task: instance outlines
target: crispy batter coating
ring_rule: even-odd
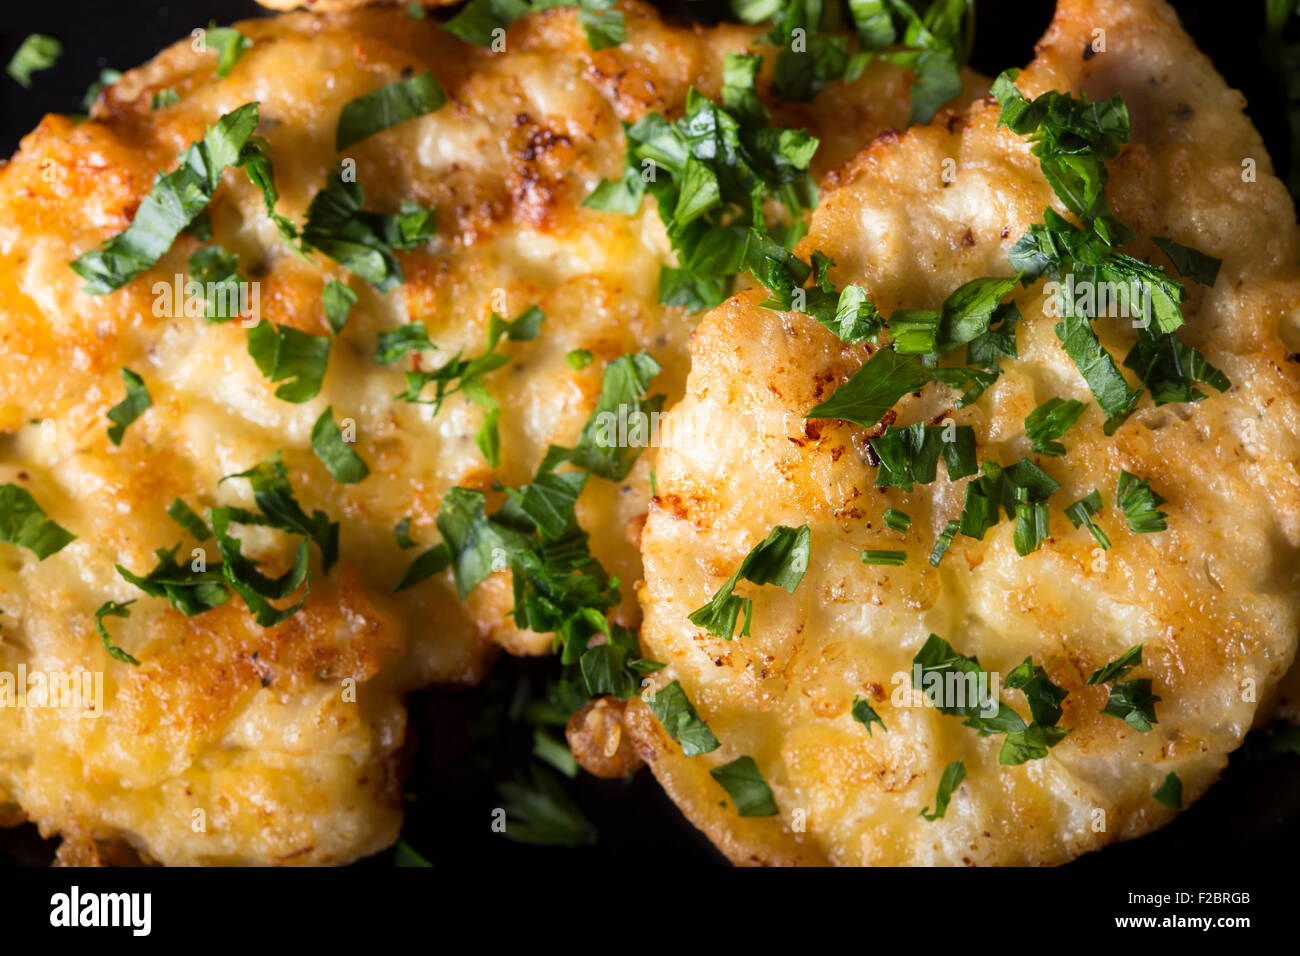
[[[91,721],[62,710],[0,709],[0,805],[18,806],[44,830],[86,844],[124,838],[146,859],[170,863],[340,863],[389,845],[400,827],[400,753],[406,725],[401,693],[432,681],[474,683],[500,645],[515,653],[544,653],[551,639],[512,626],[509,576],[502,572],[460,603],[448,574],[390,594],[415,552],[398,549],[391,530],[405,517],[423,547],[439,540],[433,521],[447,488],[527,482],[549,443],[573,444],[599,393],[603,361],[648,348],[665,366],[654,388],[680,398],[694,318],[657,304],[657,275],[672,253],[651,203],[635,218],[587,210],[579,204],[601,178],[622,171],[622,127],[653,109],[679,116],[691,85],[718,96],[724,51],[743,51],[758,29],[666,26],[649,7],[627,4],[628,43],[593,54],[571,9],[545,12],[514,25],[504,54],[478,49],[393,6],[327,16],[300,13],[238,25],[254,42],[225,79],[215,76],[215,57],[181,41],[103,93],[87,123],[48,116],[0,173],[0,481],[20,484],[78,540],[43,562],[21,549],[0,545],[0,671],[88,667],[103,672],[104,715]],[[319,293],[331,277],[345,281],[360,298],[333,350],[321,395],[304,405],[281,402],[249,356],[242,327],[156,311],[155,283],[174,283],[199,243],[184,235],[156,266],[111,295],[89,297],[67,263],[128,225],[158,172],[222,114],[256,99],[273,154],[280,212],[301,224],[309,202],[343,158],[353,160],[369,208],[392,213],[405,200],[437,207],[438,236],[427,248],[399,255],[407,284],[385,296],[317,253],[305,262],[285,247],[242,171],[228,170],[210,208],[217,244],[239,254],[243,274],[259,283],[262,316],[311,334],[329,333]],[[142,573],[154,565],[153,550],[183,540],[163,510],[178,496],[200,511],[217,504],[252,505],[246,482],[217,482],[281,449],[299,501],[342,522],[340,567],[314,583],[306,609],[280,626],[263,631],[236,602],[190,620],[147,597],[108,627],[139,668],[109,659],[91,618],[100,603],[143,597],[113,571],[115,562]],[[454,396],[434,420],[425,407],[393,402],[410,361],[383,368],[371,360],[378,333],[421,319],[445,358],[483,352],[491,309],[512,317],[535,303],[548,317],[538,340],[504,345],[514,360],[486,380],[501,405],[501,467],[490,468],[473,441],[483,410]],[[906,122],[908,73],[876,63],[857,83],[777,115],[788,126],[830,119],[818,173],[844,161],[868,137]],[[593,479],[578,508],[599,559],[627,583],[641,577],[634,534],[649,499],[647,459],[624,484]],[[444,108],[335,153],[334,130],[344,104],[397,79],[431,69],[449,96]],[[310,450],[311,425],[329,404],[337,420],[351,419],[371,476],[356,486],[336,483]],[[122,399],[121,366],[142,375],[154,403],[113,447],[104,414]],[[255,529],[245,533],[245,553],[281,570],[289,563],[289,541]],[[583,347],[599,361],[577,372],[564,355]],[[628,588],[618,616],[635,625],[640,611]],[[153,111],[149,99],[167,88],[180,102]],[[93,846],[64,853],[64,859],[91,859]]]
[[[1111,438],[1102,433],[1103,415],[1054,334],[1041,282],[1020,292],[1019,356],[977,403],[958,411],[955,392],[935,385],[900,402],[898,423],[952,421],[975,428],[979,459],[1009,464],[1030,453],[1022,419],[1057,394],[1091,403],[1057,458],[1031,456],[1064,486],[1053,496],[1050,537],[1039,552],[1019,558],[1006,520],[978,540],[959,536],[937,570],[927,562],[935,537],[962,509],[964,481],[879,490],[864,453],[868,430],[842,422],[805,421],[803,415],[862,364],[867,347],[847,347],[807,316],[764,311],[753,294],[737,296],[706,317],[695,336],[686,397],[670,414],[657,467],[659,488],[643,533],[645,653],[669,665],[657,682],[678,679],[723,746],[709,754],[686,759],[640,701],[628,708],[627,722],[656,774],[694,822],[737,863],[938,864],[1052,864],[1159,827],[1175,814],[1151,796],[1169,772],[1178,773],[1188,803],[1207,789],[1261,713],[1295,653],[1300,593],[1300,365],[1290,358],[1300,337],[1300,277],[1294,211],[1236,92],[1228,88],[1161,0],[1064,0],[1018,85],[1029,96],[1055,89],[1126,97],[1134,139],[1114,163],[1108,193],[1116,213],[1142,237],[1162,234],[1224,260],[1213,289],[1190,284],[1182,336],[1234,383],[1197,404],[1153,406],[1149,397]],[[836,286],[859,282],[882,310],[935,307],[963,281],[1008,273],[1007,250],[1055,199],[1024,139],[996,126],[999,108],[990,98],[928,127],[882,137],[833,178],[800,252],[832,255]],[[1061,724],[1073,731],[1042,760],[999,766],[1000,737],[987,738],[911,698],[911,659],[932,631],[1004,677],[1028,655],[1068,692]],[[808,572],[795,594],[742,584],[737,593],[754,598],[753,635],[724,642],[687,622],[773,525],[806,523],[813,533]],[[1107,689],[1084,684],[1089,674],[1139,642],[1146,646],[1140,676],[1153,678],[1159,723],[1145,735],[1102,713]],[[742,754],[753,756],[781,808],[777,817],[741,819],[707,771]],[[1114,502],[1119,469],[1145,477],[1167,501],[1167,532],[1129,533]],[[1096,487],[1107,505],[1097,519],[1115,544],[1105,553],[1061,512]],[[959,759],[968,771],[943,819],[929,823],[917,813],[933,803],[942,770]],[[1101,342],[1122,358],[1135,336],[1130,320],[1099,319]],[[906,550],[905,567],[863,566],[863,548]],[[869,732],[850,715],[855,696],[868,700],[888,729]],[[911,529],[900,536],[881,521],[888,506],[911,514]],[[1168,268],[1168,261],[1144,238],[1129,251]],[[1022,693],[1003,689],[1002,698],[1029,719]],[[1106,52],[1086,51],[1097,28],[1105,30]]]

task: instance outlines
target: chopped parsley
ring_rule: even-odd
[[[96,80],[88,88],[82,99],[82,109],[89,112],[102,91],[106,88],[115,84],[120,81],[123,75],[121,71],[107,67],[101,69]]]
[[[346,325],[351,309],[357,303],[357,295],[345,284],[335,279],[331,279],[324,286],[321,297],[329,326],[335,335],[340,334]]]
[[[276,452],[249,470],[224,477],[221,482],[238,479],[249,480],[260,514],[233,507],[221,507],[210,509],[209,519],[222,560],[222,572],[225,581],[242,599],[262,627],[274,626],[296,613],[305,603],[309,585],[298,602],[282,607],[275,606],[270,602],[288,597],[307,582],[309,567],[308,541],[315,542],[321,554],[322,570],[327,573],[337,559],[339,525],[318,509],[308,516],[295,499],[280,454]],[[255,563],[243,555],[240,541],[228,531],[235,524],[268,526],[301,537],[292,566],[278,578],[268,578],[259,571]]]
[[[133,656],[123,650],[115,644],[103,621],[104,616],[124,618],[130,618],[129,606],[136,602],[130,601],[123,603],[108,601],[101,605],[94,613],[95,626],[105,649],[113,659],[135,666],[139,666],[140,662]]]
[[[686,695],[679,682],[675,680],[654,692],[652,698],[645,701],[673,740],[680,742],[684,756],[690,757],[716,750],[721,744],[700,717]]]
[[[181,498],[176,498],[167,509],[167,515],[184,530],[201,543],[212,537],[211,530],[200,516]]]
[[[243,280],[239,272],[239,260],[236,254],[227,252],[219,245],[199,247],[190,257],[187,264],[189,278],[203,286],[205,299],[205,316],[209,322],[223,323],[238,316],[240,309],[240,287]]]
[[[124,366],[120,371],[126,387],[126,397],[108,411],[107,416],[112,424],[107,431],[108,436],[113,445],[120,446],[127,428],[131,424],[153,404],[142,377]]]
[[[882,727],[882,731],[888,731],[882,719],[867,700],[855,696],[852,706],[851,712],[853,719],[863,725],[871,736],[873,733],[872,724],[878,724]]]
[[[731,640],[738,617],[743,612],[745,617],[741,632],[745,636],[749,636],[753,610],[752,599],[737,597],[733,592],[740,580],[745,579],[757,585],[776,584],[792,594],[800,583],[808,566],[810,539],[810,528],[806,525],[795,528],[776,525],[767,537],[750,551],[737,570],[706,604],[689,615],[690,622],[704,628],[711,634]]]
[[[1157,510],[1166,500],[1150,488],[1149,479],[1140,479],[1121,468],[1117,483],[1116,500],[1125,518],[1126,523],[1130,530],[1136,533],[1149,533],[1167,530],[1166,513]]]
[[[161,548],[154,551],[158,561],[154,568],[143,576],[137,575],[120,564],[115,566],[120,576],[150,596],[165,598],[173,608],[190,617],[203,613],[228,601],[231,595],[225,584],[221,564],[196,568],[197,561],[182,565],[175,560],[180,548],[178,544],[169,549]]]
[[[653,432],[653,421],[662,411],[664,395],[647,396],[650,384],[662,368],[648,353],[643,351],[607,362],[603,374],[601,392],[594,409],[584,426],[573,449],[550,446],[543,462],[543,468],[552,469],[565,461],[610,481],[621,481],[627,477],[641,450],[650,443]]]
[[[331,338],[309,334],[288,326],[278,326],[264,319],[248,331],[247,349],[261,373],[273,383],[285,381],[275,392],[276,397],[291,403],[302,403],[310,400],[319,393],[327,367],[331,344]]]
[[[1087,681],[1087,685],[1111,684],[1110,696],[1102,713],[1123,721],[1139,732],[1148,733],[1156,723],[1155,706],[1161,699],[1151,693],[1152,679],[1120,680],[1142,663],[1142,644],[1130,648],[1127,652],[1091,674]]]
[[[365,462],[343,437],[341,430],[334,419],[331,406],[325,409],[314,424],[311,434],[311,442],[313,450],[335,479],[341,483],[350,484],[359,482],[369,475],[369,469]]]
[[[399,547],[404,550],[416,546],[417,543],[409,536],[411,520],[409,516],[404,518],[394,527],[393,531],[395,539]]]
[[[59,551],[77,537],[47,517],[44,511],[28,491],[10,482],[0,486],[0,542],[25,548],[42,560]]]
[[[742,756],[726,764],[709,770],[710,776],[724,788],[735,804],[740,817],[760,817],[776,815],[779,811],[771,790],[763,778],[753,758]]]
[[[193,143],[181,154],[179,167],[172,172],[158,177],[126,230],[73,261],[70,267],[88,283],[82,288],[87,294],[102,295],[121,287],[152,266],[170,249],[176,237],[206,209],[226,167],[239,164],[259,119],[258,104],[250,102],[221,117],[215,125],[207,130],[202,140]]]
[[[348,102],[342,109],[336,128],[336,150],[341,151],[380,132],[438,110],[447,101],[444,92],[431,71],[416,76],[394,82]]]
[[[173,88],[166,88],[152,94],[150,100],[150,110],[156,110],[180,103],[180,97]]]
[[[219,77],[226,77],[246,51],[252,47],[253,41],[236,29],[229,27],[218,27],[214,22],[210,22],[204,38],[205,45],[216,53],[218,58],[216,72]]]
[[[412,203],[403,203],[398,214],[384,214],[362,209],[366,196],[360,183],[343,181],[341,171],[330,175],[324,188],[315,195],[309,205],[301,236],[304,246],[318,250],[371,283],[379,292],[386,292],[403,283],[403,272],[393,252],[415,250],[433,237],[435,228],[432,212]]]
[[[445,570],[451,563],[451,552],[445,543],[441,543],[424,551],[414,559],[393,589],[394,593],[410,588],[428,578]],[[410,543],[402,544],[402,537],[398,537],[399,545],[404,548],[414,546],[415,542],[406,539]]]
[[[911,122],[927,123],[944,103],[962,93],[960,66],[969,55],[973,26],[973,10],[967,0],[939,0],[929,3],[922,16],[908,0],[848,0],[847,12],[853,26],[856,50],[850,51],[850,37],[839,31],[845,8],[838,0],[740,0],[732,5],[740,17],[750,23],[773,17],[776,25],[762,40],[781,49],[776,62],[773,90],[778,97],[794,101],[809,101],[827,85],[839,79],[854,82],[874,57],[913,71]]]
[[[487,390],[485,379],[487,374],[509,363],[510,356],[494,351],[504,337],[513,341],[529,341],[537,337],[545,317],[539,307],[533,306],[510,322],[493,313],[489,317],[488,345],[485,353],[472,359],[463,359],[460,352],[444,365],[430,371],[409,370],[405,373],[407,388],[395,399],[411,403],[432,405],[435,416],[439,413],[446,398],[461,392],[471,402],[485,409],[485,415],[475,442],[493,467],[500,465],[500,445],[498,428],[499,403]],[[380,334],[374,360],[390,365],[409,352],[435,349],[422,322],[416,322]],[[435,386],[432,397],[423,397],[429,385]]]
[[[1108,550],[1112,545],[1107,533],[1092,520],[1103,505],[1099,490],[1095,489],[1086,496],[1066,508],[1066,514],[1075,528],[1086,525],[1089,531],[1101,547]]]
[[[1063,435],[1075,424],[1086,408],[1086,404],[1077,400],[1065,400],[1054,396],[1036,408],[1024,421],[1026,436],[1031,440],[1033,453],[1051,456],[1065,455],[1066,450],[1064,445],[1055,440]]]
[[[929,379],[918,357],[886,347],[879,349],[841,386],[826,400],[815,406],[806,413],[806,417],[812,419],[839,419],[870,427],[878,423],[884,414],[903,396],[920,389]]]
[[[1017,712],[994,696],[991,682],[976,658],[962,655],[939,636],[932,634],[913,659],[913,671],[921,676],[921,689],[942,714],[965,717],[964,725],[977,731],[980,736],[1005,735],[999,758],[1001,764],[1014,765],[1045,757],[1050,749],[1067,736],[1070,731],[1057,725],[1062,714],[1060,703],[1069,693],[1052,683],[1043,668],[1035,666],[1028,657],[1007,676],[1007,687],[1024,691],[1030,707],[1033,722],[1027,725]]]
[[[32,73],[49,69],[55,65],[62,54],[63,48],[59,40],[51,36],[40,34],[31,34],[25,38],[11,59],[7,67],[8,75],[25,88],[30,88]]]
[[[530,777],[521,776],[513,782],[502,782],[497,788],[504,802],[506,824],[503,835],[514,841],[537,845],[574,847],[595,843],[597,831],[566,793],[556,777],[540,765],[533,764]]]
[[[591,351],[584,349],[573,349],[565,355],[566,362],[574,371],[579,371],[589,366],[594,360]]]
[[[778,200],[794,220],[813,203],[815,191],[807,170],[819,141],[804,131],[767,126],[767,114],[752,92],[760,57],[725,54],[723,104],[715,103],[695,90],[689,90],[685,115],[673,123],[653,112],[625,129],[628,144],[625,171],[620,179],[603,181],[583,204],[603,211],[636,214],[646,193],[654,197],[677,260],[677,267],[662,267],[658,292],[661,303],[683,307],[692,312],[719,305],[732,290],[735,276],[755,254],[748,247],[786,230],[763,215],[762,206],[768,200]]]
[[[1008,71],[997,79],[992,89],[1001,106],[999,124],[1030,138],[1044,176],[1066,207],[1079,219],[1082,229],[1050,209],[1045,210],[1043,223],[1032,226],[1010,251],[1011,265],[1021,271],[1026,285],[1045,275],[1070,275],[1090,289],[1107,288],[1127,290],[1128,305],[1139,304],[1138,340],[1123,362],[1139,376],[1139,388],[1131,387],[1090,326],[1099,305],[1092,296],[1069,304],[1055,332],[1107,416],[1106,433],[1111,434],[1134,408],[1143,391],[1149,389],[1155,403],[1195,401],[1205,396],[1192,385],[1201,381],[1223,392],[1231,385],[1226,376],[1172,334],[1185,323],[1180,309],[1187,296],[1185,289],[1163,271],[1114,248],[1136,238],[1133,231],[1113,216],[1104,197],[1108,163],[1130,137],[1128,110],[1120,96],[1095,103],[1053,90],[1029,101],[1014,86],[1017,71]],[[1220,261],[1160,236],[1152,240],[1170,259],[1179,273],[1198,282],[1214,284]]]
[[[944,817],[952,796],[960,784],[966,777],[966,772],[963,761],[958,760],[948,764],[943,771],[936,793],[934,810],[930,811],[928,807],[922,809],[919,815],[931,822]]]
[[[1179,274],[1209,288],[1215,284],[1222,260],[1206,255],[1193,248],[1182,245],[1166,237],[1152,237],[1152,241],[1170,260]]]
[[[471,0],[456,15],[443,24],[443,28],[467,42],[480,46],[493,46],[511,24],[534,11],[559,7],[578,7],[577,18],[585,33],[591,49],[598,50],[624,42],[627,37],[623,12],[610,9],[615,0],[581,0],[577,3],[569,3],[562,0]]]
[[[1154,799],[1168,807],[1175,809],[1182,809],[1183,801],[1181,780],[1176,773],[1170,772],[1153,794]]]
[[[552,448],[531,482],[520,488],[502,488],[507,500],[495,514],[487,514],[484,492],[457,486],[444,495],[435,523],[443,540],[417,557],[396,587],[401,590],[449,567],[462,598],[494,572],[510,570],[513,584],[513,618],[518,627],[553,636],[562,668],[553,690],[564,718],[591,697],[609,693],[626,700],[635,693],[642,676],[662,668],[662,663],[642,659],[636,633],[609,621],[604,612],[620,603],[619,584],[590,553],[587,534],[576,520],[575,505],[589,477],[588,471],[554,471],[562,461],[585,462],[571,450]],[[519,330],[539,327],[539,314],[500,324],[494,335],[503,335],[511,323]],[[633,448],[619,466],[630,469],[638,450]],[[635,378],[648,385],[649,373]],[[634,392],[626,398],[644,401]]]
[[[888,426],[881,436],[868,440],[879,462],[876,478],[876,487],[897,487],[905,491],[913,490],[913,482],[927,484],[936,480],[938,460],[943,458],[950,482],[974,474],[978,470],[974,429],[970,426],[927,426],[923,422],[904,427]]]

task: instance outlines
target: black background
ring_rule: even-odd
[[[407,839],[438,866],[471,867],[514,865],[526,870],[593,868],[634,858],[641,864],[679,869],[693,865],[723,865],[724,859],[682,817],[645,771],[630,782],[598,780],[582,775],[570,788],[601,835],[597,846],[574,849],[522,846],[492,833],[488,824],[499,767],[525,760],[531,743],[527,733],[507,733],[480,740],[472,733],[477,714],[502,698],[511,682],[523,674],[543,675],[544,664],[503,659],[492,682],[482,692],[432,691],[415,695],[410,704],[417,741],[408,788]],[[64,43],[64,55],[55,68],[35,74],[31,91],[0,75],[0,155],[9,155],[46,112],[78,112],[83,93],[104,66],[127,70],[212,19],[221,24],[266,13],[251,0],[4,0],[0,18],[0,64],[6,63],[23,38],[33,32],[51,33]],[[1214,870],[1243,879],[1270,859],[1286,860],[1300,850],[1300,758],[1284,758],[1248,765],[1238,753],[1221,782],[1169,826],[1145,838],[1084,857],[1067,868],[1074,884],[1141,873]],[[1249,112],[1280,170],[1291,162],[1284,105],[1276,80],[1264,69],[1260,54],[1264,0],[1212,1],[1177,4],[1186,26],[1232,85],[1247,94]],[[977,0],[977,36],[972,66],[988,75],[1026,63],[1052,12],[1049,0]],[[55,842],[40,840],[31,825],[0,833],[0,854],[12,864],[40,864],[50,860]],[[661,3],[684,16],[707,19],[717,8],[709,3]],[[364,868],[392,866],[389,854],[359,864]]]

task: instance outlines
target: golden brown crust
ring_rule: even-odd
[[[624,703],[613,697],[607,696],[592,701],[571,715],[567,723],[565,733],[568,744],[575,758],[583,769],[597,777],[605,779],[617,779],[625,777],[641,768],[643,764],[630,737],[624,726]]]
[[[691,318],[657,303],[657,275],[672,253],[651,203],[636,217],[595,212],[579,204],[601,178],[619,174],[624,150],[620,124],[652,108],[679,115],[690,85],[717,97],[724,51],[743,51],[759,29],[669,26],[644,5],[626,4],[628,43],[593,54],[572,10],[550,10],[512,25],[503,54],[471,46],[394,6],[325,15],[302,12],[237,25],[254,42],[224,79],[215,75],[216,58],[185,39],[104,91],[85,123],[47,116],[0,173],[0,478],[23,486],[78,540],[44,562],[6,545],[0,558],[1,669],[77,663],[104,672],[105,716],[98,720],[0,710],[0,801],[20,804],[47,834],[76,829],[92,841],[121,836],[161,863],[338,863],[377,851],[394,839],[400,823],[398,757],[406,726],[401,693],[432,681],[476,683],[500,646],[520,654],[547,652],[552,639],[513,627],[509,578],[499,573],[462,604],[447,573],[395,595],[389,593],[415,553],[397,548],[391,529],[406,516],[421,545],[437,541],[433,518],[448,487],[525,483],[550,443],[573,444],[599,393],[602,361],[649,348],[665,367],[654,386],[675,401],[684,386]],[[128,226],[156,175],[223,113],[256,99],[273,156],[280,212],[301,224],[308,204],[343,158],[354,160],[368,208],[392,212],[405,200],[436,207],[438,237],[422,250],[399,254],[407,283],[384,297],[319,254],[304,263],[282,243],[243,172],[228,170],[210,208],[217,243],[239,254],[244,275],[259,282],[262,316],[317,336],[329,331],[319,293],[327,279],[346,281],[360,298],[333,349],[321,396],[301,406],[281,402],[248,355],[244,328],[156,310],[155,284],[182,276],[198,241],[183,235],[157,265],[112,295],[88,297],[66,263]],[[340,568],[314,582],[306,608],[281,626],[263,631],[235,603],[190,620],[150,598],[110,622],[115,641],[143,662],[137,670],[108,658],[92,625],[99,604],[141,597],[112,570],[116,562],[140,573],[154,565],[153,551],[182,539],[163,509],[178,496],[200,511],[217,504],[251,505],[244,482],[217,482],[281,449],[300,503],[342,522]],[[434,420],[425,407],[394,403],[409,363],[380,368],[371,359],[378,332],[421,319],[445,357],[484,350],[491,310],[513,315],[536,303],[548,318],[537,341],[504,344],[514,360],[487,380],[501,407],[502,465],[489,468],[473,441],[483,410],[454,396]],[[577,509],[599,560],[628,583],[641,577],[635,531],[648,503],[649,455],[624,483],[592,480]],[[344,104],[404,75],[431,69],[449,97],[444,108],[335,153],[333,132]],[[876,63],[852,89],[830,92],[833,119],[819,173],[851,154],[850,140],[906,121],[905,72]],[[335,483],[310,450],[311,425],[327,406],[356,423],[357,447],[372,474],[354,487]],[[107,442],[105,412],[122,398],[121,366],[143,375],[153,402],[116,448]],[[288,567],[289,542],[249,533],[246,551],[270,566]],[[615,619],[635,627],[640,609],[628,590]],[[583,347],[601,361],[572,370],[564,355]],[[169,88],[180,102],[154,110],[150,98]]]
[[[1292,661],[1300,615],[1300,367],[1285,358],[1300,306],[1294,210],[1241,106],[1160,0],[1066,0],[1018,85],[1029,96],[1051,89],[1085,91],[1093,99],[1123,93],[1132,115],[1134,143],[1111,165],[1110,204],[1141,235],[1166,235],[1224,260],[1214,288],[1190,287],[1181,337],[1227,374],[1234,386],[1193,405],[1142,406],[1111,438],[1102,434],[1102,414],[1055,337],[1040,283],[1020,292],[1019,356],[977,404],[958,411],[955,393],[933,388],[899,403],[897,422],[952,420],[975,429],[979,458],[1008,464],[1029,453],[1022,419],[1053,394],[1091,403],[1066,439],[1066,458],[1034,458],[1064,486],[1053,498],[1051,536],[1039,552],[1020,558],[1007,521],[977,540],[959,536],[937,570],[927,562],[936,535],[962,510],[962,485],[942,479],[909,492],[875,489],[862,429],[842,422],[804,422],[803,414],[862,364],[867,349],[846,347],[805,315],[765,312],[753,296],[738,296],[706,317],[695,334],[687,398],[670,412],[657,468],[658,492],[643,533],[645,654],[669,664],[657,682],[678,679],[723,746],[691,759],[661,736],[648,760],[692,818],[734,859],[736,839],[751,853],[752,822],[721,811],[708,769],[748,753],[773,789],[785,825],[802,813],[810,845],[837,864],[1052,864],[1159,826],[1174,815],[1151,796],[1168,772],[1178,772],[1188,803],[1212,783]],[[877,140],[835,176],[799,251],[830,254],[835,284],[859,283],[882,310],[935,307],[966,279],[1008,273],[1007,250],[1055,199],[1025,141],[997,127],[998,105],[985,100],[960,117]],[[1072,733],[1043,760],[1001,768],[999,743],[909,699],[911,658],[932,631],[1003,676],[1029,655],[1069,692],[1062,722]],[[687,621],[773,525],[806,523],[813,533],[809,570],[796,594],[742,584],[737,593],[754,599],[753,636],[717,640]],[[1145,735],[1102,713],[1107,691],[1084,682],[1092,671],[1140,641],[1146,645],[1140,676],[1153,678],[1159,724]],[[1146,478],[1168,500],[1169,531],[1139,535],[1126,531],[1113,496],[1120,467]],[[1099,520],[1115,544],[1104,553],[1060,512],[1096,487],[1107,505]],[[968,772],[942,821],[922,820],[945,765],[960,758]],[[1136,334],[1122,319],[1097,322],[1103,344],[1122,357]],[[850,716],[854,698],[868,698],[888,728],[870,733]],[[863,547],[906,551],[904,567],[862,566]],[[912,515],[907,535],[888,531],[879,515],[888,506]],[[1100,26],[1108,49],[1086,60],[1080,52]],[[1144,241],[1128,251],[1165,265]],[[758,849],[783,858],[780,836]],[[1023,696],[1006,691],[1002,699],[1024,712]],[[655,744],[654,726],[637,735]]]

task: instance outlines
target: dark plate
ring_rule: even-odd
[[[571,785],[571,793],[601,834],[597,845],[574,850],[513,844],[490,831],[488,814],[501,802],[494,789],[502,766],[526,761],[532,738],[527,731],[478,739],[470,731],[486,704],[500,703],[504,687],[525,674],[543,680],[544,663],[502,659],[493,683],[482,691],[435,690],[413,695],[410,712],[418,743],[412,762],[406,832],[409,842],[441,865],[591,866],[651,856],[661,864],[724,864],[723,858],[678,812],[646,771],[629,781],[601,781],[584,775]],[[0,75],[0,155],[9,155],[46,112],[77,112],[82,95],[102,67],[131,68],[211,19],[223,24],[266,12],[250,0],[7,0],[0,15],[0,64],[6,63],[23,38],[34,31],[53,34],[63,42],[66,53],[54,69],[37,74],[30,92]],[[1222,779],[1207,795],[1168,826],[1147,837],[1088,856],[1070,865],[1076,876],[1087,877],[1104,867],[1108,874],[1220,866],[1228,873],[1300,850],[1300,757],[1250,764],[1237,754]],[[1250,0],[1228,15],[1219,0],[1176,3],[1189,29],[1231,84],[1247,94],[1249,112],[1280,170],[1290,166],[1288,130],[1281,91],[1261,65],[1259,39],[1263,31],[1263,1]],[[978,0],[977,36],[972,66],[989,75],[1026,62],[1051,15],[1051,0]],[[0,832],[0,858],[17,865],[48,863],[56,843],[40,840],[31,825]],[[716,16],[725,4],[662,2],[661,7],[695,19]],[[390,866],[388,853],[360,865]],[[482,826],[448,823],[479,820]]]

